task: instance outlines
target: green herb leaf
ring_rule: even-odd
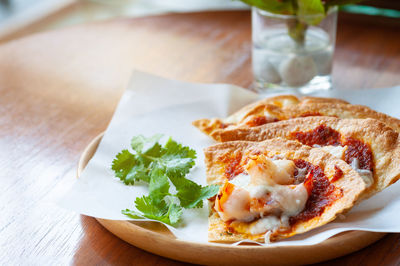
[[[196,154],[195,150],[178,143],[170,138],[163,146],[158,143],[161,136],[157,135],[149,138],[140,135],[132,138],[131,147],[135,152],[134,154],[126,150],[121,151],[113,161],[112,166],[116,176],[127,185],[133,185],[136,181],[141,180],[149,183],[149,195],[136,198],[135,203],[136,211],[127,209],[122,211],[122,213],[132,218],[139,219],[145,217],[151,219],[160,221],[171,225],[175,225],[179,222],[183,208],[196,208],[204,206],[202,201],[213,196],[218,192],[218,186],[201,186],[190,180],[185,178],[195,163]],[[170,183],[174,184],[177,193],[174,195],[170,193]]]
[[[176,204],[172,204],[168,205],[163,201],[156,203],[152,200],[150,196],[143,196],[135,200],[136,209],[142,213],[140,213],[127,209],[122,211],[122,213],[130,217],[135,219],[139,219],[145,217],[149,219],[156,220],[163,222],[170,225],[176,225],[179,221],[180,217],[182,213],[182,208]]]
[[[146,182],[150,180],[148,173],[148,169],[141,162],[137,160],[136,156],[131,153],[127,150],[122,150],[115,158],[112,163],[112,170],[114,170],[116,176],[127,185],[133,185],[135,181],[142,180]]]
[[[150,149],[161,139],[162,135],[160,134],[156,134],[151,137],[147,138],[142,135],[139,135],[132,138],[131,142],[131,146],[133,150],[139,153],[145,152],[147,151],[143,151],[144,146],[148,146],[148,149]]]
[[[174,177],[171,176],[170,179],[176,188],[177,192],[176,196],[177,196],[180,201],[181,206],[188,209],[191,208],[199,208],[203,207],[203,200],[210,198],[217,194],[220,187],[215,185],[211,186],[206,186],[204,187],[190,180],[184,178]]]
[[[298,8],[297,15],[300,21],[302,21],[310,25],[318,25],[325,16],[325,10],[321,0],[297,0]]]
[[[136,154],[132,154],[127,149],[120,152],[113,161],[112,166],[116,176],[127,185],[133,185],[136,181],[141,180],[146,182],[150,182],[150,172],[155,169],[161,169],[168,175],[177,175],[183,177],[188,173],[195,163],[196,153],[194,150],[180,144],[170,138],[163,147],[158,142],[161,136],[159,134],[149,138],[140,135],[132,138],[131,145]]]
[[[185,176],[195,164],[194,159],[196,158],[196,154],[195,150],[189,148],[178,143],[170,138],[165,145],[160,158],[158,162],[165,170],[168,176],[172,175],[176,176],[177,175],[181,177]]]
[[[157,204],[164,200],[165,196],[169,195],[170,184],[167,177],[161,169],[154,169],[152,172],[150,181],[149,186],[149,195],[153,202]]]
[[[293,1],[289,0],[240,0],[243,2],[247,4],[272,13],[289,15],[294,14],[295,10],[294,8]]]

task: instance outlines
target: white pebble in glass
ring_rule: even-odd
[[[257,58],[253,58],[253,68],[254,74],[258,77],[260,77],[267,82],[274,83],[279,83],[281,82],[281,78],[278,72],[275,68],[268,60],[268,58],[264,57],[255,57]]]
[[[326,75],[330,75],[330,74],[332,71],[332,63],[333,51],[331,50],[327,50],[319,53],[316,53],[312,55],[313,58],[318,70],[318,75],[324,76]]]
[[[282,78],[282,81],[289,86],[296,87],[304,85],[308,83],[311,79],[317,75],[317,70],[315,62],[311,56],[303,56],[293,55],[281,63],[279,68],[279,72]]]
[[[326,16],[316,24],[306,24],[305,20],[295,15],[286,15],[270,13],[266,11],[253,7],[252,10],[252,63],[255,89],[261,93],[269,93],[271,90],[291,93],[296,92],[304,94],[309,94],[321,90],[328,90],[332,88],[331,76],[333,56],[335,48],[337,17],[337,7],[330,8]],[[294,29],[298,29],[292,25],[302,26],[296,32],[301,34],[293,35]]]

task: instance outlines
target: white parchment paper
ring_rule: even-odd
[[[84,171],[68,191],[56,201],[60,206],[82,214],[99,218],[121,220],[132,220],[120,213],[122,209],[134,209],[134,199],[148,192],[145,185],[126,186],[116,178],[110,168],[112,160],[118,152],[129,147],[132,136],[140,134],[150,136],[159,133],[171,136],[180,143],[189,146],[197,151],[196,165],[188,177],[196,182],[205,185],[205,172],[203,148],[215,143],[191,125],[192,121],[201,118],[224,117],[245,105],[256,100],[262,96],[232,85],[216,84],[193,84],[169,80],[140,72],[134,72],[129,86],[123,96],[96,152]],[[400,183],[397,183],[370,199],[353,208],[347,215],[345,219],[336,221],[307,233],[270,245],[311,245],[316,244],[340,232],[351,230],[362,230],[380,232],[400,232]],[[386,89],[355,91],[337,91],[320,92],[319,96],[330,96],[345,99],[353,103],[363,104],[396,117],[400,117],[400,106],[397,102],[400,97],[400,87]],[[168,226],[178,239],[197,242],[207,242],[207,206],[201,209],[184,211],[182,226],[175,228]]]

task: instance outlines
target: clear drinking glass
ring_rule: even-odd
[[[337,8],[331,8],[328,12],[326,17],[317,25],[308,25],[299,21],[296,16],[274,14],[252,7],[252,65],[256,88],[260,92],[267,92],[273,89],[278,90],[296,90],[304,94],[319,90],[329,90],[332,86],[331,78],[332,66],[332,60],[335,46],[337,19]]]

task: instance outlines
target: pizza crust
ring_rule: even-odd
[[[284,118],[289,119],[303,116],[309,113],[318,113],[324,116],[330,116],[339,118],[344,119],[365,119],[370,118],[378,120],[384,123],[391,128],[397,132],[400,132],[400,120],[379,112],[373,110],[368,107],[360,105],[342,104],[338,104],[319,103],[315,104],[310,104],[304,105],[299,108],[295,108],[291,107],[283,111]]]
[[[293,95],[281,95],[277,96],[263,99],[252,104],[247,105],[239,110],[228,117],[224,119],[215,118],[209,119],[201,119],[197,120],[191,123],[207,135],[211,135],[214,131],[219,130],[223,127],[229,126],[230,128],[238,126],[241,122],[245,122],[245,120],[266,113],[264,112],[278,113],[281,109],[286,108],[295,108],[304,105],[315,104],[319,103],[336,104],[348,104],[344,100],[332,98],[312,97],[311,96],[299,98]]]
[[[232,115],[224,119],[202,119],[194,121],[192,124],[202,131],[213,138],[219,133],[228,130],[245,127],[249,127],[248,123],[258,117],[267,117],[276,119],[281,121],[300,117],[315,116],[329,116],[344,119],[361,119],[372,118],[381,121],[394,130],[400,133],[400,120],[379,112],[373,110],[365,106],[348,104],[338,99],[320,98],[313,98],[307,97],[303,98],[296,103],[293,99],[289,104],[285,105],[273,104],[273,97],[243,108]],[[224,128],[220,128],[221,123],[225,125]],[[283,101],[281,98],[278,103]]]
[[[224,165],[221,161],[227,154],[231,154],[239,151],[245,154],[249,152],[261,152],[271,158],[277,155],[290,160],[301,159],[321,167],[328,179],[332,178],[335,172],[335,166],[339,168],[343,171],[343,177],[332,182],[338,189],[342,189],[343,196],[335,201],[331,206],[326,207],[321,216],[315,217],[307,221],[297,223],[291,232],[277,232],[271,235],[271,240],[276,240],[289,237],[293,235],[303,233],[332,221],[337,215],[350,209],[364,190],[365,185],[361,177],[348,164],[341,160],[334,157],[320,148],[313,148],[303,145],[296,141],[291,141],[278,138],[261,142],[238,141],[221,143],[205,149],[205,160],[207,171],[207,182],[210,184],[222,184],[226,179],[224,176]],[[229,233],[226,229],[225,223],[219,217],[217,212],[212,208],[209,220],[209,241],[218,242],[234,242],[245,239],[251,239],[263,242],[264,235],[258,235],[250,236],[246,234],[236,233]]]

